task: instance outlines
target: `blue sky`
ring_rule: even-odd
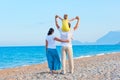
[[[94,0],[75,0],[67,1],[69,0],[64,1],[60,0],[1,0],[0,3],[0,46],[15,45],[44,45],[46,35],[49,28],[52,27],[55,29],[55,35],[59,37],[59,33],[56,28],[55,25],[54,21],[54,17],[56,14],[62,16],[66,13],[69,15],[69,18],[72,18],[76,16],[79,16],[81,20],[80,23],[78,30],[74,33],[74,39],[77,40],[84,42],[94,42],[101,37],[110,31],[120,31],[120,4],[119,6],[120,0],[98,0],[100,1]],[[74,26],[75,22],[76,21],[72,22],[72,26]],[[59,23],[60,24],[61,24],[60,20]]]

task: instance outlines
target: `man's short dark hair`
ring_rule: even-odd
[[[69,28],[71,28],[71,24],[69,23],[68,22]]]

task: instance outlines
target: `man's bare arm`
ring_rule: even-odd
[[[79,24],[79,20],[80,20],[78,16],[76,16],[77,22],[74,28],[75,31],[77,29]]]
[[[57,18],[58,18],[57,14],[55,17],[55,23],[58,30],[60,27],[58,24]]]

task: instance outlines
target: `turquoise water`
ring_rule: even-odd
[[[0,47],[0,69],[10,68],[29,65],[35,64],[38,64],[46,62],[46,56],[45,47],[43,46],[28,46],[22,47],[23,46],[19,47]],[[120,52],[120,45],[80,45],[78,46],[73,46],[74,58],[76,58],[86,56],[94,56],[100,54],[106,54],[114,52]],[[59,46],[58,45],[57,49],[59,53],[59,55],[61,54],[60,51],[61,51],[61,47]]]

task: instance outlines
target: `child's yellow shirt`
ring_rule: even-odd
[[[68,24],[68,20],[66,19],[67,20],[63,19],[62,22],[62,31],[64,32],[68,32],[70,29]]]

